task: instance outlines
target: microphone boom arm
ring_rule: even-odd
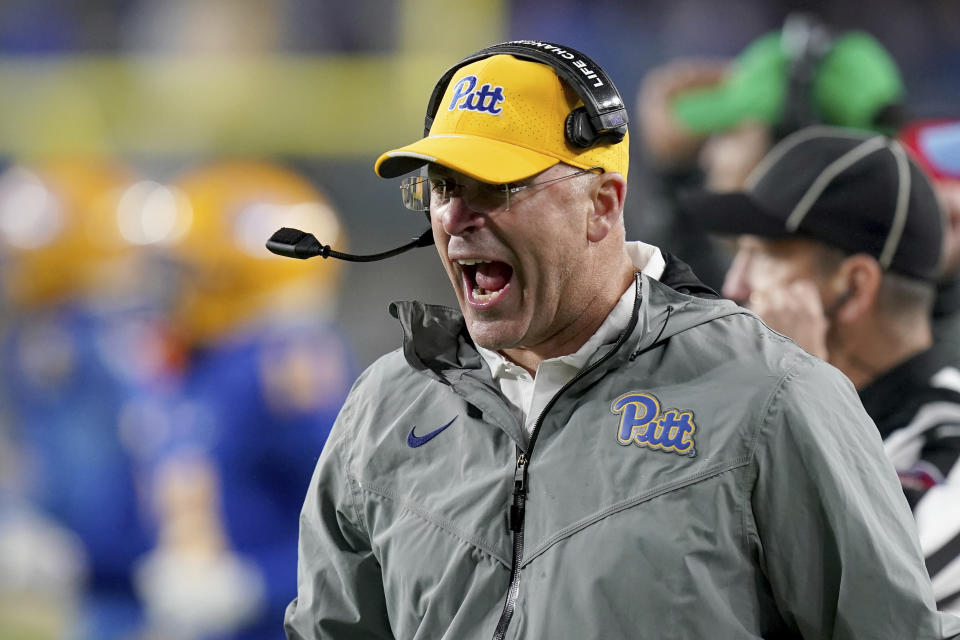
[[[371,262],[389,258],[414,248],[430,246],[434,243],[431,229],[425,230],[421,235],[405,245],[383,252],[367,255],[357,255],[335,251],[328,245],[321,244],[313,235],[294,228],[283,227],[273,234],[266,243],[266,247],[273,253],[282,256],[300,259],[306,259],[318,256],[325,258],[331,257],[352,262]]]

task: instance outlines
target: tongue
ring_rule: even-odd
[[[476,285],[487,291],[497,291],[503,288],[509,281],[513,271],[512,267],[502,262],[478,263],[475,277]]]

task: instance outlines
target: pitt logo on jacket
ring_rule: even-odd
[[[658,399],[650,394],[638,392],[630,392],[623,395],[613,402],[611,409],[612,413],[620,415],[618,438],[620,444],[626,446],[630,444],[695,457],[694,435],[696,428],[692,411],[681,411],[673,408],[662,412]]]

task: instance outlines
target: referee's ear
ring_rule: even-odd
[[[834,279],[839,281],[845,299],[842,305],[836,310],[834,319],[845,324],[855,323],[868,314],[875,312],[880,284],[883,277],[883,271],[876,259],[866,254],[860,253],[851,255],[844,259]]]
[[[619,172],[607,172],[597,176],[595,183],[590,192],[593,205],[587,224],[587,239],[591,242],[599,242],[605,238],[614,227],[621,222],[627,187],[626,179]]]

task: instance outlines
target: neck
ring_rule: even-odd
[[[917,323],[906,327],[892,323],[850,331],[851,335],[836,342],[843,342],[838,346],[831,346],[829,350],[829,361],[846,375],[853,383],[857,390],[861,390],[886,372],[918,353],[928,349],[932,346],[932,335],[929,323],[924,321],[920,330],[916,328]],[[884,349],[878,349],[876,345],[884,345]]]
[[[545,359],[556,358],[575,353],[593,336],[616,305],[625,291],[633,282],[637,270],[627,256],[626,263],[622,265],[604,281],[616,284],[597,289],[597,293],[583,305],[582,310],[569,324],[549,340],[537,345],[504,349],[499,352],[516,364],[522,367],[535,377],[539,366]]]

